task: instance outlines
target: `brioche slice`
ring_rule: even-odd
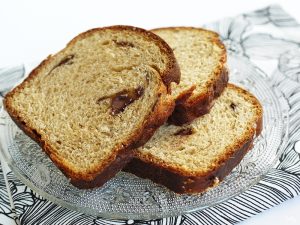
[[[214,106],[209,113],[194,120],[191,124],[180,127],[172,125],[164,125],[158,129],[150,141],[136,151],[136,156],[125,168],[125,170],[143,178],[148,178],[155,182],[161,184],[178,193],[193,193],[202,192],[209,188],[218,184],[241,161],[243,157],[252,146],[253,139],[260,134],[262,127],[262,107],[256,98],[248,92],[236,86],[229,84],[222,94],[216,101]]]
[[[171,82],[179,82],[180,73],[174,56],[169,46],[160,38],[150,32],[138,28],[126,26],[113,26],[89,30],[76,37],[62,50],[53,56],[49,57],[30,73],[28,78],[5,97],[4,103],[7,111],[15,122],[32,138],[40,144],[42,148],[56,165],[70,180],[72,184],[80,188],[93,188],[101,185],[116,174],[132,157],[131,149],[139,146],[149,139],[157,128],[164,123],[173,110],[175,104],[173,99],[168,93],[168,88]]]
[[[226,66],[226,50],[219,38],[219,35],[211,31],[198,28],[184,27],[175,27],[171,28],[158,28],[151,31],[163,38],[172,48],[178,61],[181,72],[181,79],[180,84],[172,89],[173,94],[176,99],[176,106],[174,111],[169,119],[169,122],[176,125],[180,125],[190,122],[196,118],[209,112],[215,98],[219,96],[226,86],[228,81],[228,72]]]

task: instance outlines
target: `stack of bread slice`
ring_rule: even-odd
[[[226,65],[226,50],[216,33],[204,29],[187,27],[163,28],[150,31],[128,26],[113,26],[90,30],[77,36],[61,51],[43,61],[37,68],[32,71],[26,80],[5,96],[4,103],[6,110],[21,129],[38,143],[54,163],[70,180],[73,185],[79,188],[89,188],[100,187],[122,169],[143,178],[148,178],[178,193],[191,193],[202,192],[217,184],[237,165],[252,146],[253,140],[262,130],[262,106],[252,94],[232,84],[228,84],[228,71]]]

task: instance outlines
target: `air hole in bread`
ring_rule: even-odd
[[[128,47],[133,48],[136,46],[132,43],[127,41],[121,41],[113,40],[113,41],[117,46],[122,47]]]
[[[193,128],[189,127],[185,128],[179,130],[175,133],[174,134],[175,136],[179,135],[182,136],[186,136],[191,135],[195,132]]]
[[[116,65],[111,68],[111,69],[116,72],[121,72],[125,70],[132,70],[135,65],[123,66],[116,66]]]
[[[72,53],[72,55],[69,55],[67,56],[58,63],[55,67],[55,68],[66,64],[69,65],[70,65],[74,62],[72,61],[71,60],[75,57]]]
[[[73,64],[72,58],[73,60],[75,56],[76,55],[72,54],[70,55],[69,55],[63,58],[58,64],[54,66],[48,74],[48,75],[55,69],[61,66],[65,65],[69,65]]]
[[[237,105],[235,103],[231,103],[230,106],[230,107],[234,112],[236,109]]]
[[[104,45],[108,45],[110,42],[107,40],[104,41],[100,44]]]
[[[156,65],[152,64],[151,67],[152,68],[160,74],[160,70],[159,69]]]
[[[186,149],[184,148],[186,147],[182,146],[178,148],[178,151],[182,151]]]

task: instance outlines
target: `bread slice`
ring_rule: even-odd
[[[216,101],[214,106],[209,113],[194,120],[191,124],[180,127],[166,124],[158,129],[153,137],[142,147],[136,150],[136,157],[126,166],[125,170],[143,178],[148,178],[155,182],[161,184],[178,193],[193,193],[202,192],[209,188],[218,184],[241,161],[243,157],[252,146],[253,139],[260,134],[262,127],[262,107],[256,98],[248,92],[236,86],[229,84],[222,94]]]
[[[176,101],[176,107],[168,122],[178,125],[191,122],[191,121],[200,116],[208,113],[213,104],[214,99],[218,97],[226,86],[228,81],[228,72],[226,66],[226,50],[217,33],[203,29],[188,27],[172,27],[170,28],[161,28],[152,30],[153,32],[161,37],[172,47],[179,64],[181,71],[181,79],[180,84],[172,89],[173,94],[177,100]]]
[[[180,77],[179,69],[171,49],[162,39],[150,32],[138,28],[126,26],[113,26],[89,30],[76,37],[62,50],[56,54],[49,57],[30,73],[29,77],[20,85],[6,95],[4,102],[7,111],[15,122],[32,138],[37,141],[55,164],[70,179],[71,183],[80,188],[91,188],[100,186],[119,171],[132,157],[131,149],[139,146],[149,139],[157,128],[164,123],[173,110],[175,104],[173,98],[167,93],[171,82],[178,82]]]

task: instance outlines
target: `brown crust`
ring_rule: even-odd
[[[229,83],[228,88],[235,88],[238,92],[246,94],[248,98],[252,101],[254,105],[258,110],[258,114],[255,120],[255,125],[242,139],[239,143],[235,143],[233,147],[226,152],[215,164],[209,172],[191,173],[181,170],[177,168],[169,167],[167,165],[155,163],[155,160],[149,156],[143,157],[136,154],[136,156],[123,170],[134,174],[140,177],[149,179],[165,186],[171,190],[178,193],[196,193],[203,192],[209,188],[214,186],[224,179],[243,158],[246,153],[253,147],[253,139],[260,134],[262,130],[263,121],[262,120],[262,107],[256,98],[244,90]]]
[[[79,188],[89,188],[98,187],[102,185],[126,165],[126,164],[133,156],[131,149],[139,146],[146,142],[153,134],[156,129],[165,122],[174,109],[175,103],[167,94],[171,82],[179,82],[180,76],[179,68],[173,53],[169,46],[159,37],[142,29],[129,26],[111,26],[113,27],[96,28],[80,34],[68,43],[66,48],[74,43],[78,40],[98,31],[105,29],[124,30],[129,30],[138,32],[156,42],[160,46],[161,50],[169,55],[169,60],[166,71],[160,74],[162,79],[161,85],[158,89],[159,96],[157,96],[157,100],[153,110],[147,118],[143,125],[133,133],[129,140],[127,140],[115,149],[110,157],[106,161],[105,165],[100,166],[91,171],[87,174],[73,171],[64,160],[57,156],[46,140],[42,138],[40,134],[33,128],[26,124],[15,109],[11,106],[10,101],[15,93],[17,93],[22,90],[25,84],[39,74],[43,67],[52,61],[55,56],[50,56],[34,69],[24,81],[5,96],[4,101],[4,106],[11,117],[20,128],[29,136],[40,145],[45,152],[60,170],[69,178],[71,183]]]
[[[222,54],[220,58],[219,66],[214,70],[214,79],[210,81],[207,85],[207,92],[198,94],[193,93],[194,86],[187,90],[183,92],[177,97],[175,110],[169,118],[168,122],[175,125],[182,125],[191,122],[198,117],[208,113],[213,105],[214,100],[220,95],[226,86],[228,82],[228,71],[225,65],[227,60],[226,49],[224,45],[221,41],[218,34],[212,31],[200,28],[190,27],[167,27],[163,28],[157,28],[150,31],[171,30],[198,30],[202,32],[206,32],[212,34],[213,37],[211,41],[217,45],[223,50]]]
[[[144,126],[142,131],[140,133],[141,137],[137,138],[138,141],[134,142],[131,147],[131,149],[134,149],[139,147],[145,144],[153,135],[156,130],[167,121],[168,117],[170,116],[173,111],[175,106],[175,102],[171,99],[167,99],[165,98],[159,97],[157,101],[157,102],[153,108],[153,111],[151,115],[149,115],[148,119]]]
[[[168,88],[172,82],[179,83],[180,81],[180,69],[174,54],[170,46],[161,38],[157,35],[141,28],[130,26],[118,25],[114,25],[116,26],[112,26],[100,28],[95,28],[82,33],[77,36],[69,42],[68,46],[72,44],[78,40],[90,35],[92,33],[100,31],[105,29],[118,30],[124,30],[133,31],[139,33],[153,41],[160,47],[161,51],[167,55],[169,60],[165,71],[161,74],[160,74],[164,83]]]
[[[203,192],[209,188],[216,185],[216,179],[218,179],[218,182],[223,180],[225,176],[229,174],[232,170],[242,159],[249,149],[251,149],[253,140],[249,140],[249,141],[245,143],[243,147],[237,151],[235,151],[233,155],[218,168],[205,175],[201,176],[187,176],[173,172],[153,163],[146,163],[140,159],[136,158],[130,161],[124,169],[124,171],[132,173],[142,178],[146,178],[163,185],[175,192],[180,194],[187,193],[198,193]]]
[[[193,95],[193,89],[188,90],[180,95],[176,100],[176,105],[175,109],[170,117],[169,116],[168,123],[176,125],[181,125],[192,122],[195,119],[199,117],[208,113],[212,107],[215,99],[220,96],[223,91],[227,85],[228,81],[228,71],[225,66],[222,71],[219,75],[217,79],[215,80],[215,84],[209,87],[206,93],[202,95],[194,96],[192,102],[188,102],[190,97]]]
[[[102,170],[100,175],[93,176],[93,179],[89,179],[83,180],[83,177],[73,173],[73,171],[64,166],[60,159],[56,155],[52,154],[52,150],[50,146],[41,137],[35,130],[30,128],[24,123],[22,123],[21,119],[14,115],[10,114],[11,117],[18,127],[26,133],[30,137],[40,145],[45,152],[56,165],[66,176],[70,178],[70,182],[75,186],[79,188],[90,188],[102,186],[106,181],[113,177],[116,173],[116,171],[119,171],[133,158],[134,154],[132,150],[128,148],[122,149],[111,163],[111,164]]]

